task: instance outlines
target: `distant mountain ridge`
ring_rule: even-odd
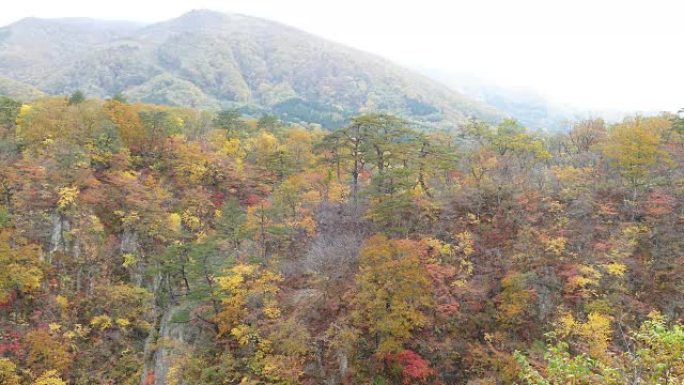
[[[286,120],[312,122],[332,126],[340,125],[350,115],[366,111],[383,111],[397,114],[418,123],[434,127],[450,127],[471,117],[492,121],[504,116],[494,108],[464,96],[448,87],[379,57],[334,43],[282,24],[248,16],[196,10],[171,20],[145,26],[126,22],[108,22],[85,19],[25,19],[0,29],[0,76],[11,80],[16,87],[51,94],[68,94],[80,89],[90,96],[106,98],[121,92],[131,100],[165,104],[212,108],[242,107],[258,111],[273,111]]]
[[[104,21],[80,18],[49,19],[27,18],[0,29],[0,75],[37,86],[52,72],[65,65],[69,65],[79,56],[87,53],[98,45],[127,35],[142,27],[136,23]]]
[[[614,109],[594,109],[584,108],[565,103],[553,102],[538,92],[528,88],[503,87],[469,74],[456,73],[430,68],[419,68],[418,71],[433,79],[451,87],[466,96],[495,108],[503,113],[513,117],[525,126],[531,129],[552,132],[565,132],[571,129],[574,123],[578,121],[600,117],[610,123],[621,121],[627,116],[637,114],[644,116],[655,116],[662,112],[645,110],[637,111],[629,111]]]

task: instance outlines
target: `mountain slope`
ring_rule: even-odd
[[[11,79],[0,76],[0,95],[2,95],[21,100],[30,100],[45,96],[45,93],[30,85]]]
[[[83,18],[49,19],[26,18],[9,26],[0,28],[0,75],[37,86],[41,86],[47,75],[59,68],[70,65],[80,56],[85,54],[95,46],[127,35],[140,28],[139,24],[128,22],[119,22],[95,20]]]
[[[25,21],[0,29],[0,36],[9,32],[11,38],[0,42],[0,74],[29,84],[51,94],[66,94],[80,89],[90,96],[107,97],[120,92],[134,100],[215,108],[233,106],[245,106],[275,111],[288,120],[299,120],[338,125],[349,115],[365,111],[388,111],[430,126],[450,126],[472,116],[493,121],[501,116],[496,110],[466,97],[434,81],[393,64],[381,58],[322,39],[285,25],[248,16],[207,11],[193,11],[176,19],[139,28],[101,25],[95,26],[83,22],[71,27],[57,42],[49,41],[42,45],[67,48],[43,49],[34,55],[42,57],[40,63],[51,62],[57,71],[43,71],[44,66],[33,66],[16,58],[17,44],[29,47],[32,33],[31,24]],[[87,39],[79,39],[82,29],[91,29],[97,32]],[[44,31],[52,21],[42,20],[38,31]]]

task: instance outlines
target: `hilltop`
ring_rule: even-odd
[[[435,127],[450,127],[472,117],[492,121],[502,117],[495,109],[468,98],[443,85],[379,57],[331,42],[283,24],[244,15],[197,10],[171,20],[145,26],[127,22],[110,22],[86,19],[26,19],[0,29],[0,75],[16,81],[16,87],[33,88],[49,94],[68,94],[80,89],[89,96],[105,98],[120,93],[135,101],[216,109],[240,107],[248,111],[273,111],[285,120],[320,123],[329,126],[339,126],[350,116],[359,112],[380,111],[394,113],[418,123]]]

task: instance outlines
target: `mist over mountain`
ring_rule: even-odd
[[[493,121],[503,116],[496,109],[471,99],[437,82],[376,56],[325,40],[288,26],[254,17],[198,10],[168,21],[145,26],[126,22],[110,22],[86,19],[26,19],[0,29],[0,75],[12,80],[3,82],[3,91],[11,95],[31,95],[30,90],[52,94],[68,94],[80,89],[88,96],[104,98],[120,93],[135,101],[207,108],[243,107],[253,111],[273,111],[285,120],[320,123],[329,126],[340,126],[350,115],[366,111],[384,111],[394,113],[415,122],[435,127],[452,126],[470,117]]]
[[[419,72],[448,86],[468,97],[490,106],[515,119],[525,126],[535,130],[543,130],[553,132],[564,132],[569,130],[575,122],[600,117],[609,122],[619,122],[627,116],[637,113],[641,115],[650,116],[657,115],[661,111],[623,111],[616,109],[595,109],[584,108],[566,103],[555,102],[538,92],[530,88],[510,87],[500,86],[472,75],[461,73],[457,73],[431,68],[418,68]]]
[[[138,29],[140,25],[135,23],[94,20],[83,18],[70,18],[45,20],[36,18],[27,18],[0,29],[0,75],[36,86],[42,86],[51,74],[71,64],[80,57],[92,51],[94,47],[107,42],[127,35]]]

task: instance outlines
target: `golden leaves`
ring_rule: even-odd
[[[603,266],[608,274],[618,277],[622,277],[624,276],[626,271],[627,271],[627,267],[625,264],[619,263],[610,263],[603,265]]]
[[[622,176],[631,183],[634,188],[643,183],[651,168],[659,162],[671,162],[668,156],[661,148],[661,140],[660,136],[662,128],[654,123],[660,118],[642,118],[638,117],[634,120],[613,126],[609,132],[609,137],[603,148],[604,153],[620,171]]]
[[[4,302],[11,293],[15,290],[25,293],[29,293],[39,288],[43,278],[41,255],[40,247],[37,245],[29,244],[24,240],[18,237],[14,237],[10,230],[0,230],[0,237],[0,274],[0,302]]]
[[[59,376],[58,372],[55,370],[48,370],[39,376],[35,381],[34,385],[67,385]]]
[[[58,189],[58,200],[57,205],[59,210],[64,210],[75,202],[79,194],[79,187],[63,187]]]
[[[360,271],[356,278],[358,294],[354,300],[358,307],[354,314],[357,323],[379,337],[380,344],[377,351],[387,352],[400,350],[404,341],[410,337],[412,330],[425,324],[427,319],[422,309],[432,304],[432,300],[427,273],[420,262],[418,244],[407,240],[390,240],[380,234],[370,238],[365,242],[360,255]]]
[[[612,335],[611,316],[596,312],[592,312],[587,316],[587,321],[583,322],[575,319],[570,313],[566,313],[560,316],[556,324],[556,333],[562,337],[578,337],[582,343],[586,344],[587,350],[592,357],[597,359],[606,360],[610,354],[608,348]]]
[[[90,322],[90,325],[102,331],[106,330],[112,327],[113,326],[113,322],[111,318],[109,316],[105,315],[100,315],[92,318]]]
[[[261,298],[261,303],[258,307],[266,318],[271,319],[280,317],[280,311],[275,300],[275,296],[279,290],[278,284],[282,281],[282,277],[278,274],[254,265],[240,263],[227,270],[224,275],[216,278],[222,297],[222,310],[216,317],[221,334],[228,332],[234,334],[241,331],[239,326],[250,312],[255,310],[248,303],[248,298]]]
[[[168,229],[174,232],[180,232],[181,228],[182,218],[180,214],[176,213],[170,213],[167,217],[167,225]]]
[[[17,372],[17,368],[15,364],[7,358],[0,358],[0,382],[4,385],[20,385],[20,378]]]

